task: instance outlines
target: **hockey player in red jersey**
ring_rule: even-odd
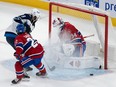
[[[67,43],[74,46],[75,50],[73,53],[74,56],[83,56],[86,48],[86,43],[83,36],[79,30],[77,29],[76,28],[76,27],[68,22],[64,22],[61,18],[55,18],[57,19],[53,20],[53,27],[60,29],[59,30],[59,36],[60,40],[64,42],[65,43]]]
[[[23,24],[19,24],[17,27],[16,31],[18,35],[15,39],[15,46],[16,52],[14,54],[18,61],[15,64],[16,75],[16,79],[15,79],[11,82],[14,84],[16,84],[24,78],[27,78],[25,77],[29,78],[29,76],[25,75],[24,70],[23,72],[23,68],[30,67],[28,66],[33,65],[40,71],[35,74],[38,76],[45,76],[46,74],[46,70],[43,63],[41,61],[43,57],[44,53],[44,50],[41,44],[36,41],[38,40],[34,40],[31,36],[31,35],[25,32],[25,28]]]
[[[25,13],[25,14],[14,17],[13,20],[12,24],[7,28],[4,35],[6,38],[6,40],[8,43],[9,44],[15,49],[14,42],[15,38],[17,35],[16,30],[16,26],[19,24],[24,24],[25,28],[26,26],[26,31],[29,35],[31,33],[35,26],[35,24],[40,17],[40,11],[38,9],[34,8],[34,10],[33,8],[31,13]],[[32,69],[31,67],[28,67],[24,70],[29,71],[33,70]]]

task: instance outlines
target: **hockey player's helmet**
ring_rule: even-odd
[[[31,13],[34,19],[34,20],[38,20],[40,17],[40,11],[38,9],[34,8],[34,10],[33,8]]]
[[[64,22],[61,18],[57,18],[53,20],[53,27],[61,26],[65,23]]]
[[[25,26],[22,24],[18,24],[16,28],[17,35],[18,34],[20,34],[25,32]]]

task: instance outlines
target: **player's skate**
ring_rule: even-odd
[[[34,69],[30,67],[28,67],[23,69],[26,71],[32,71]]]
[[[48,77],[47,76],[47,73],[46,72],[42,73],[43,72],[37,72],[36,75],[37,76],[44,78]]]
[[[12,81],[13,84],[17,84],[18,83],[22,80],[25,79],[29,79],[31,77],[27,75],[24,75],[23,78],[17,79],[19,78],[17,78],[13,80]]]
[[[17,78],[11,81],[13,82],[11,83],[16,84],[18,83],[22,80]]]
[[[23,79],[29,79],[31,77],[27,75],[27,74],[25,75],[24,75]]]

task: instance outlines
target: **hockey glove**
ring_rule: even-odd
[[[21,17],[14,17],[14,19],[13,20],[18,23],[22,23],[21,24],[23,23]]]
[[[15,51],[14,55],[17,60],[20,60],[20,58],[18,54],[17,55]]]
[[[22,61],[23,56],[21,55],[16,54],[16,53],[15,51],[14,55],[16,58],[16,59],[20,61],[21,59]]]

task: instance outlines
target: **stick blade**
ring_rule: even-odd
[[[54,71],[56,67],[54,66],[50,68],[50,71]]]

